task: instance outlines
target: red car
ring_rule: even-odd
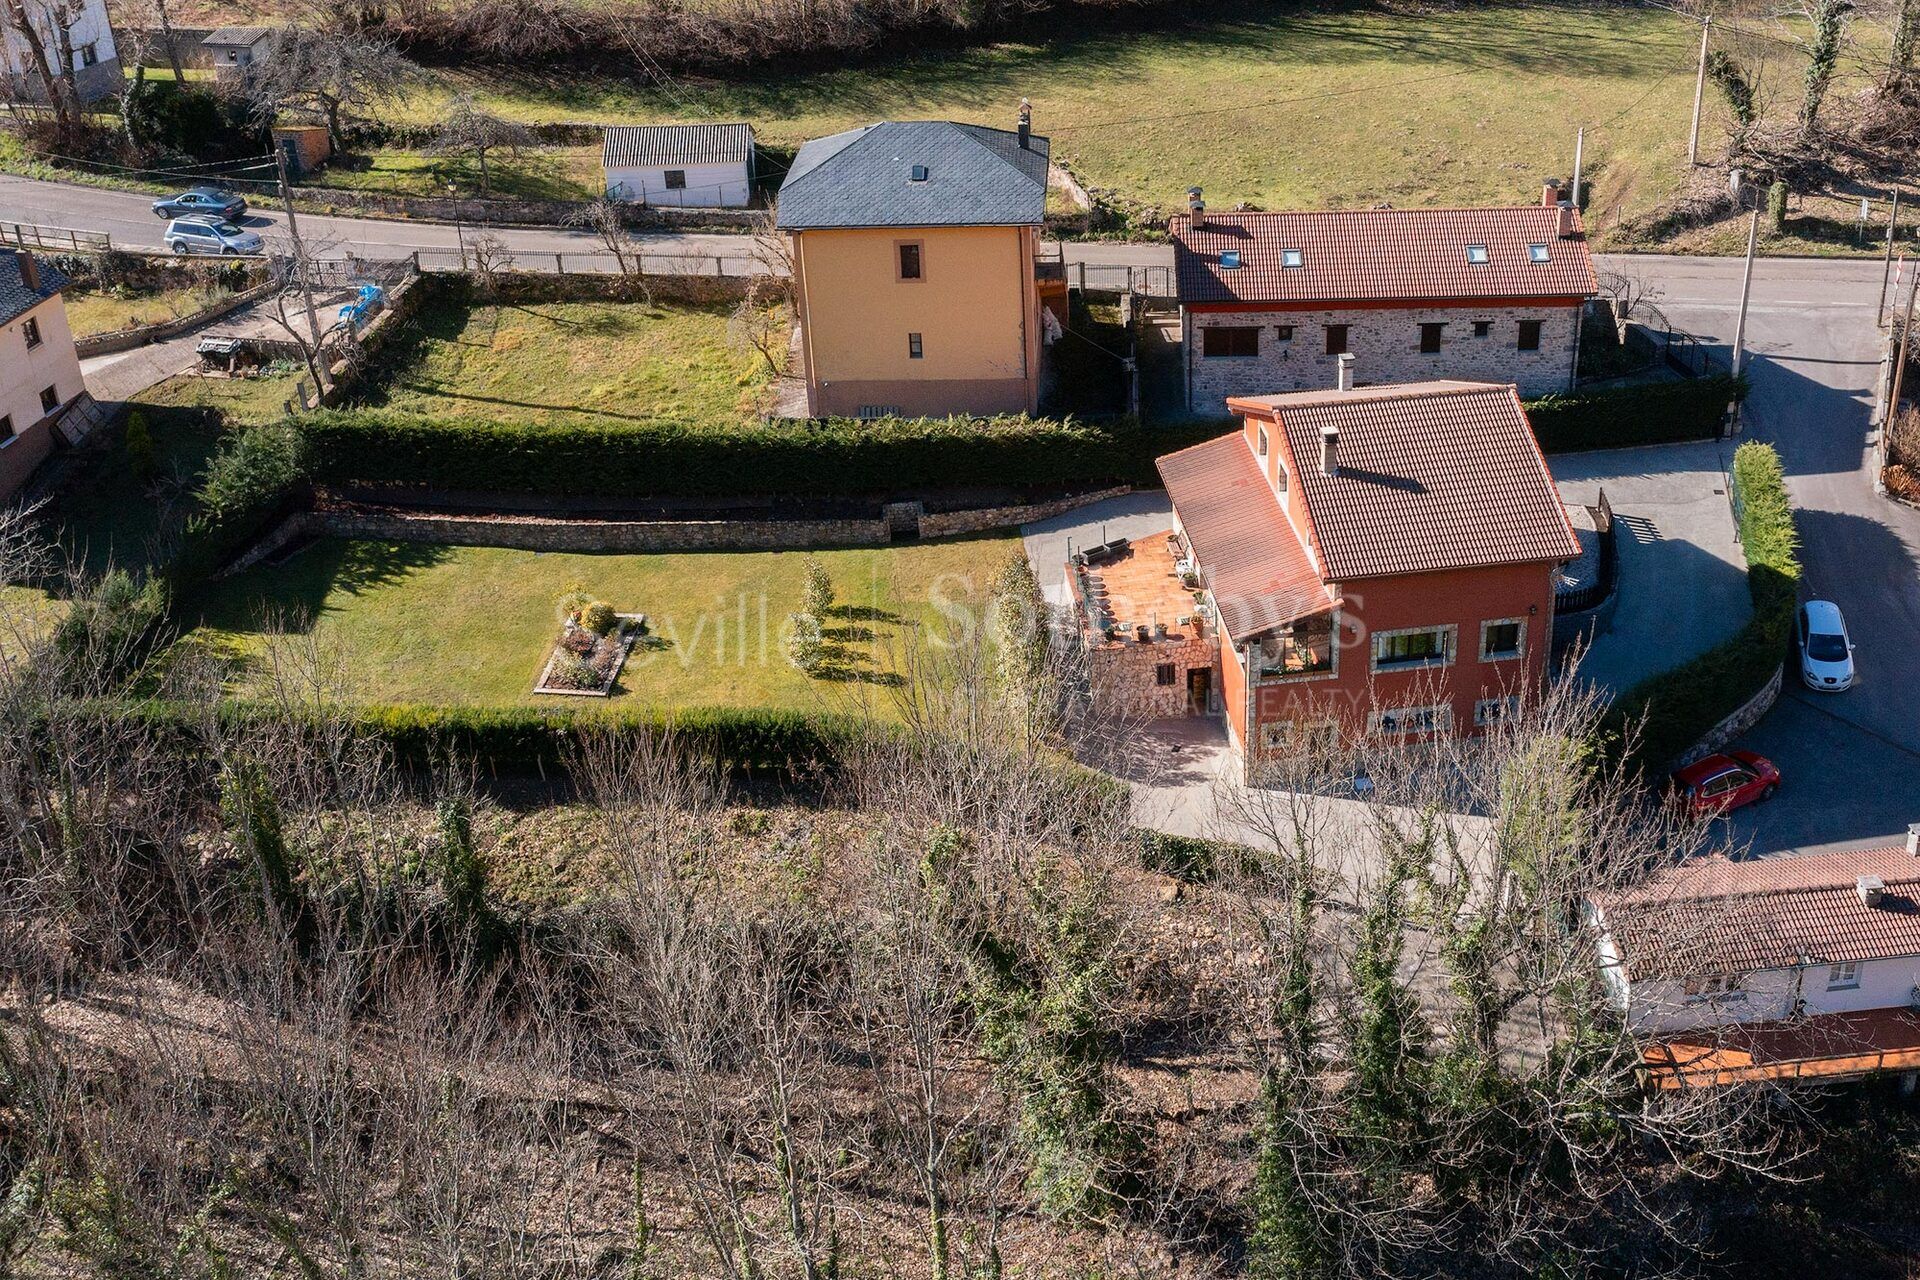
[[[1671,778],[1678,801],[1695,814],[1717,815],[1771,798],[1779,788],[1782,775],[1772,762],[1752,752],[1735,751],[1728,753],[1710,755],[1674,773]]]

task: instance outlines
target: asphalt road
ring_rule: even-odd
[[[1800,519],[1807,592],[1840,603],[1858,646],[1859,683],[1844,695],[1816,695],[1791,682],[1779,705],[1743,742],[1781,764],[1787,783],[1773,803],[1736,816],[1733,830],[1761,853],[1886,841],[1920,817],[1920,514],[1875,495],[1867,467],[1870,404],[1882,347],[1875,312],[1881,277],[1879,263],[1765,258],[1756,268],[1747,334],[1754,390],[1747,413],[1747,433],[1780,446]],[[1602,267],[1642,278],[1673,324],[1725,347],[1731,343],[1742,285],[1739,259],[1638,256],[1603,258]],[[160,247],[161,223],[146,196],[0,175],[0,220],[101,231],[130,246]],[[431,263],[453,262],[472,227],[300,214],[302,232],[320,253],[396,258],[418,252]],[[754,269],[753,242],[740,234],[652,233],[641,237],[653,270],[744,273]],[[522,268],[574,270],[605,269],[607,257],[591,235],[554,229],[494,228],[495,234]],[[1172,252],[1165,244],[1065,243],[1065,261],[1109,269],[1169,266]],[[273,243],[284,243],[284,215],[262,210],[247,217]]]
[[[1781,702],[1741,743],[1780,764],[1786,782],[1776,800],[1734,816],[1732,830],[1758,853],[1888,843],[1920,818],[1920,525],[1920,512],[1875,495],[1869,468],[1869,419],[1884,341],[1874,321],[1882,274],[1878,263],[1763,258],[1756,266],[1747,335],[1753,391],[1746,412],[1746,434],[1780,448],[1801,531],[1805,595],[1839,603],[1857,645],[1858,683],[1843,694],[1818,694],[1801,687],[1791,666]],[[1730,344],[1738,313],[1738,261],[1646,257],[1628,263],[1664,294],[1657,303],[1677,325],[1703,337]]]

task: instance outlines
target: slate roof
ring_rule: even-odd
[[[1221,614],[1222,627],[1236,643],[1289,622],[1325,611],[1333,603],[1241,433],[1237,432],[1161,457],[1155,462]]]
[[[21,272],[20,261],[22,250],[0,250],[0,324],[9,323],[62,290],[68,282],[68,278],[43,259],[36,259],[40,284],[37,290],[28,287]]]
[[[233,46],[249,47],[272,35],[276,28],[260,26],[230,26],[216,29],[203,39],[202,45],[218,47]]]
[[[1030,134],[1028,148],[1020,148],[1015,132],[944,121],[883,122],[804,143],[779,190],[778,226],[789,231],[826,228],[1037,225],[1044,220],[1049,148],[1047,138]],[[913,165],[926,166],[925,181],[910,180]]]
[[[748,161],[754,146],[751,125],[744,123],[703,123],[641,126],[609,126],[603,133],[603,166],[609,169],[740,163]]]
[[[1243,302],[1303,303],[1561,298],[1586,298],[1598,292],[1593,264],[1577,212],[1572,236],[1558,236],[1558,209],[1539,205],[1506,208],[1383,210],[1270,213],[1205,213],[1203,228],[1194,231],[1189,214],[1170,218],[1179,299],[1182,303]],[[1550,261],[1534,263],[1528,254],[1531,245],[1546,245]],[[1220,255],[1229,249],[1239,252],[1239,268],[1223,268]],[[1283,250],[1300,250],[1302,266],[1283,267]],[[1487,247],[1485,264],[1469,262],[1469,245]]]
[[[1713,975],[1785,968],[1806,961],[1819,964],[1920,956],[1920,860],[1897,847],[1734,862],[1722,857],[1695,859],[1658,873],[1631,891],[1600,898],[1599,905],[1631,981]],[[1865,905],[1855,884],[1861,874],[1878,875],[1886,883],[1885,895],[1877,906]]]
[[[1564,508],[1512,385],[1442,381],[1230,399],[1230,411],[1272,418],[1284,433],[1323,574],[1331,582],[1498,565],[1566,561],[1580,554]],[[1319,464],[1323,426],[1338,430],[1337,475],[1325,476]]]

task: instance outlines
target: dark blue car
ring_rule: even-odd
[[[235,220],[247,210],[246,201],[232,192],[212,187],[202,186],[155,202],[152,207],[154,214],[163,219],[197,216],[210,216],[217,219]]]

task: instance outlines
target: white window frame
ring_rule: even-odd
[[[1395,672],[1428,669],[1453,665],[1457,654],[1457,626],[1453,624],[1401,628],[1374,632],[1369,647],[1370,669],[1375,672]],[[1382,643],[1403,636],[1432,633],[1443,634],[1440,656],[1413,660],[1381,662]]]
[[[1469,265],[1490,265],[1490,254],[1489,247],[1485,244],[1468,244],[1466,248],[1466,257]]]
[[[1370,713],[1368,721],[1368,733],[1393,736],[1407,736],[1450,732],[1453,727],[1451,703],[1433,705],[1387,708]],[[1414,717],[1426,717],[1418,726],[1406,724],[1405,720]]]
[[[1304,250],[1299,248],[1282,248],[1281,253],[1281,264],[1283,269],[1302,269],[1304,265]]]
[[[1520,699],[1517,695],[1477,700],[1475,705],[1474,722],[1476,727],[1483,728],[1509,723],[1519,715]]]
[[[1256,424],[1257,456],[1264,458],[1268,456],[1269,450],[1269,436],[1264,426]]]
[[[1854,960],[1834,963],[1829,968],[1828,980],[1826,989],[1830,991],[1857,990],[1861,985],[1861,961]]]
[[[1527,642],[1527,620],[1523,616],[1485,620],[1481,621],[1478,651],[1479,659],[1482,663],[1492,663],[1514,661],[1525,657]],[[1509,653],[1489,654],[1487,647],[1490,628],[1504,625],[1516,625],[1518,629],[1518,641],[1516,649]]]
[[[1551,261],[1550,245],[1543,243],[1533,243],[1528,246],[1529,261],[1536,264],[1543,264]]]

